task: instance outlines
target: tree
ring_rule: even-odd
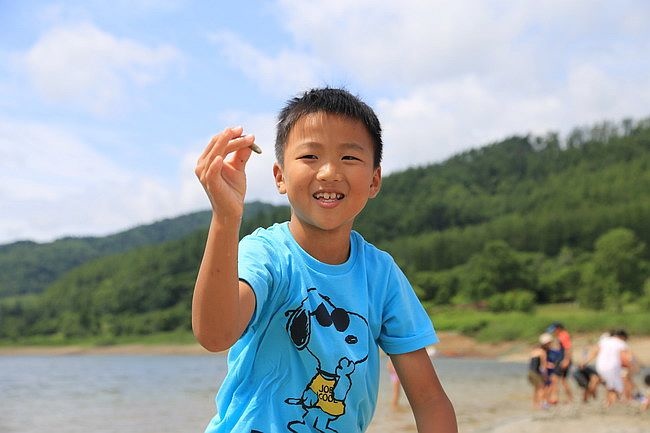
[[[596,241],[593,261],[596,275],[602,279],[605,299],[605,304],[620,312],[626,295],[637,297],[642,296],[642,288],[645,277],[642,271],[643,265],[643,253],[646,246],[636,238],[635,233],[626,228],[615,228],[602,235]]]
[[[482,301],[497,293],[504,293],[516,289],[529,288],[530,284],[526,277],[527,273],[525,267],[515,251],[504,241],[498,240],[488,242],[481,253],[473,256],[467,266],[468,272],[462,289],[471,301]]]

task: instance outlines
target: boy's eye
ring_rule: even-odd
[[[314,155],[308,154],[307,155],[303,155],[298,158],[299,159],[316,159],[318,158]]]
[[[350,155],[343,156],[342,160],[360,160],[360,159],[354,156]]]

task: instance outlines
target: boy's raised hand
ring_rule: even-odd
[[[195,173],[207,194],[214,212],[222,216],[241,216],[243,212],[243,206],[246,189],[245,167],[252,151],[250,147],[254,142],[255,137],[251,135],[241,136],[243,132],[243,127],[229,127],[219,134],[214,136],[199,158],[195,169]]]

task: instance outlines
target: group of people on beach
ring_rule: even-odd
[[[582,401],[586,403],[597,398],[598,388],[602,385],[605,389],[604,406],[609,407],[618,401],[627,402],[638,402],[641,410],[648,410],[649,400],[647,393],[642,393],[634,381],[634,376],[642,370],[628,343],[628,333],[623,329],[615,329],[601,335],[597,343],[583,352],[581,361],[577,365],[573,366],[573,344],[570,334],[562,323],[554,322],[539,336],[538,343],[531,351],[528,372],[528,381],[533,387],[533,406],[542,410],[560,402],[560,393],[564,392],[567,402],[573,401],[573,394],[569,379],[573,378],[583,390]],[[650,387],[650,374],[645,374],[644,381],[646,387]],[[595,361],[595,366],[590,364]]]

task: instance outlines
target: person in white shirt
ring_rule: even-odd
[[[628,335],[624,329],[611,331],[611,335],[601,338],[598,344],[592,351],[585,362],[582,364],[586,365],[594,359],[596,359],[596,370],[601,379],[604,383],[607,390],[605,405],[607,407],[611,406],[622,394],[624,389],[624,385],[622,376],[623,360],[631,357],[630,349],[627,343]]]

